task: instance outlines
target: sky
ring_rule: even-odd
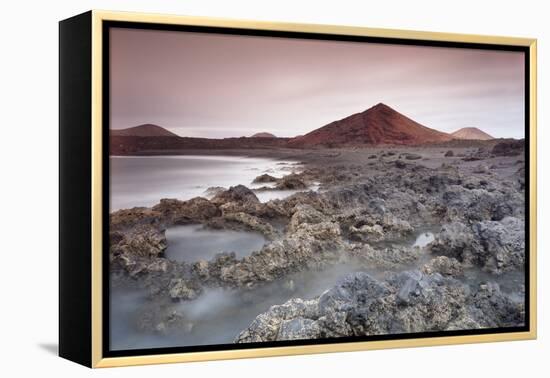
[[[382,102],[425,126],[445,132],[452,132],[464,127],[477,127],[495,137],[524,138],[524,53],[467,49],[279,38],[113,28],[110,35],[111,111],[111,128],[120,129],[147,123],[156,124],[183,136],[216,138],[246,136],[259,132],[269,132],[283,138],[302,135],[331,122],[362,111]]]

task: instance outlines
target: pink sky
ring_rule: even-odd
[[[182,136],[220,137],[248,136],[260,131],[270,132],[278,136],[297,136],[382,102],[426,126],[449,133],[463,127],[477,127],[496,137],[524,138],[524,53],[465,49],[392,45],[366,43],[274,38],[113,28],[111,32],[111,128],[126,128],[149,122],[160,125]]]

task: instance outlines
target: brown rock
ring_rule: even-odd
[[[162,214],[163,218],[169,223],[178,224],[183,224],[207,220],[220,214],[220,212],[216,206],[207,199],[201,197],[197,197],[186,201],[182,201],[175,199],[162,199],[159,204],[153,207],[153,210]]]
[[[306,189],[307,185],[302,179],[299,175],[293,174],[291,174],[286,176],[279,180],[277,184],[276,188],[282,190],[295,190]]]
[[[278,179],[268,174],[263,174],[261,175],[256,177],[253,181],[253,183],[270,183],[278,181],[276,180]]]

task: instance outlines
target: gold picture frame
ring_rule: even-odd
[[[71,231],[86,233],[88,243],[73,241],[60,242],[60,355],[90,367],[106,367],[291,355],[412,347],[536,339],[537,334],[536,247],[537,178],[536,145],[537,84],[536,63],[537,39],[385,29],[345,26],[267,22],[139,13],[117,12],[94,10],[61,23],[60,56],[61,92],[73,90],[72,96],[60,94],[61,148],[61,182],[72,173],[72,169],[85,169],[86,180],[82,182],[83,187],[90,185],[88,193],[72,193],[67,188],[60,196],[66,199],[61,205],[61,240]],[[103,356],[103,305],[104,289],[102,281],[104,262],[104,210],[102,202],[105,191],[102,168],[105,139],[102,123],[105,116],[103,112],[103,52],[103,29],[105,22],[143,23],[306,33],[327,35],[390,38],[405,40],[516,46],[527,48],[529,56],[528,79],[529,85],[528,110],[529,132],[529,191],[528,195],[529,221],[528,249],[529,275],[528,330],[519,332],[414,338],[305,345],[265,347],[250,349],[239,349],[113,357]],[[85,143],[89,143],[89,167],[63,166],[70,152],[63,143],[69,121],[89,121],[89,126],[79,125],[83,130],[80,135]],[[80,226],[71,221],[71,215],[66,208],[83,195],[89,195],[90,200],[84,204],[91,219]],[[75,59],[74,54],[85,48],[88,53],[81,56],[82,62],[89,58],[89,77],[82,78],[82,72],[73,73],[74,79],[66,77],[69,63],[65,59]],[[82,299],[85,306],[79,310],[90,312],[79,324],[66,325],[80,314],[73,307],[77,290],[83,290]],[[82,109],[75,115],[69,113],[74,101],[80,101]],[[85,258],[69,257],[69,252],[79,253],[85,249]],[[85,345],[79,353],[74,351],[78,338]],[[74,81],[81,84],[83,96],[74,91]],[[88,272],[78,279],[67,271]],[[80,279],[89,281],[89,286],[74,281]],[[84,33],[82,40],[76,40],[78,32]]]

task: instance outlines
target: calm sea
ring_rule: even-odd
[[[194,156],[157,156],[137,157],[133,156],[117,157],[111,157],[110,161],[111,169],[111,184],[110,207],[111,211],[139,206],[149,207],[155,205],[163,198],[175,198],[183,200],[206,195],[205,191],[212,187],[222,187],[226,188],[240,184],[253,188],[259,185],[252,185],[252,181],[259,175],[266,173],[276,177],[281,177],[299,168],[295,162],[270,159],[266,158],[225,156]],[[281,198],[294,193],[296,191],[270,191],[256,193],[262,202],[274,198]]]

